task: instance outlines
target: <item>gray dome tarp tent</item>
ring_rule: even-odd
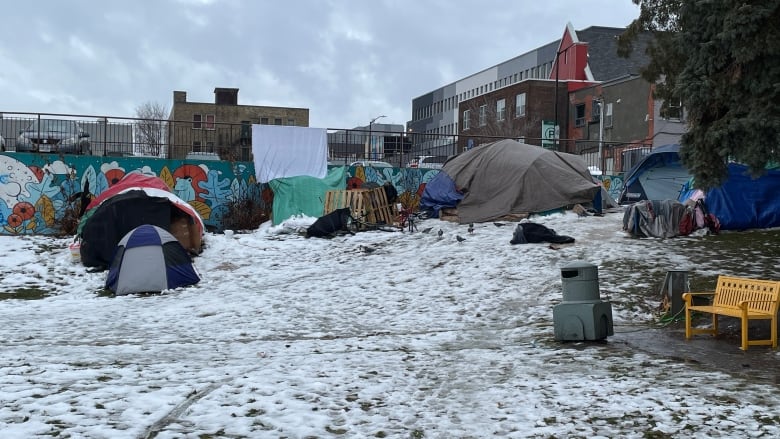
[[[457,205],[458,220],[461,224],[490,221],[511,214],[543,212],[575,204],[592,202],[600,187],[593,179],[584,160],[576,155],[557,152],[507,139],[479,146],[454,156],[445,163],[441,171],[451,178],[456,189],[464,195]],[[423,200],[433,192],[426,187]]]

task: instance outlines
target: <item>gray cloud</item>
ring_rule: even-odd
[[[559,38],[568,21],[578,30],[592,25],[625,26],[638,14],[631,0],[594,0],[539,2],[412,0],[359,1],[355,0],[289,0],[285,2],[237,0],[183,0],[119,2],[41,0],[32,2],[16,2],[4,11],[4,37],[0,43],[0,111],[24,111],[133,117],[137,106],[149,100],[171,106],[172,90],[187,90],[189,100],[212,102],[214,87],[239,87],[239,104],[309,107],[311,127],[347,128],[366,124],[374,115],[388,115],[382,122],[403,124],[410,118],[412,98]]]

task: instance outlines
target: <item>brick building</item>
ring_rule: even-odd
[[[457,125],[460,129],[458,140],[458,152],[478,145],[494,141],[498,138],[511,138],[518,139],[526,143],[541,146],[550,146],[542,144],[543,130],[555,119],[552,103],[557,96],[560,108],[566,105],[566,83],[558,83],[558,94],[555,90],[556,82],[530,79],[521,81],[485,94],[476,98],[463,101],[459,105],[459,117]],[[561,121],[563,130],[565,121]]]
[[[213,103],[189,102],[185,91],[174,91],[168,126],[169,158],[184,158],[188,152],[200,152],[217,153],[224,160],[251,160],[251,124],[262,124],[284,125],[309,127],[309,109],[304,108],[238,105],[238,88],[214,88],[215,99]]]

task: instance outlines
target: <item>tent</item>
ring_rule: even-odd
[[[196,284],[200,281],[200,277],[192,264],[191,258],[175,237],[165,230],[156,226],[145,224],[133,229],[124,236],[119,242],[107,276],[105,286],[117,295],[125,295],[134,293],[157,292],[178,287]]]
[[[119,182],[102,193],[89,204],[86,211],[79,224],[78,232],[81,242],[80,252],[82,264],[89,267],[107,267],[111,261],[118,242],[131,230],[143,224],[156,225],[168,231],[176,237],[184,248],[194,254],[201,253],[204,227],[203,220],[194,208],[171,192],[165,182],[157,177],[131,173],[126,176]]]
[[[543,212],[575,204],[592,202],[600,187],[593,180],[586,164],[582,158],[576,155],[557,152],[507,139],[476,147],[450,158],[444,165],[440,173],[426,185],[420,203],[422,209],[436,211],[443,207],[453,207],[457,204],[458,221],[462,223],[485,222],[512,214]]]
[[[682,186],[689,180],[690,174],[686,167],[681,163],[679,153],[680,145],[674,144],[657,147],[653,149],[645,156],[630,170],[626,174],[623,188],[618,199],[618,204],[628,204],[643,200],[677,200],[680,195]]]
[[[704,192],[704,199],[707,210],[716,216],[720,224],[720,230],[738,230],[780,227],[780,199],[777,195],[780,191],[780,169],[768,169],[766,173],[758,178],[752,178],[749,174],[747,166],[730,162],[728,166],[728,178],[721,186]],[[684,189],[679,201],[685,201],[691,197],[692,191],[687,190],[694,182],[690,182]]]

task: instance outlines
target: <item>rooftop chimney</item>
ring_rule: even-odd
[[[214,88],[215,98],[215,104],[220,105],[237,105],[238,88]]]

